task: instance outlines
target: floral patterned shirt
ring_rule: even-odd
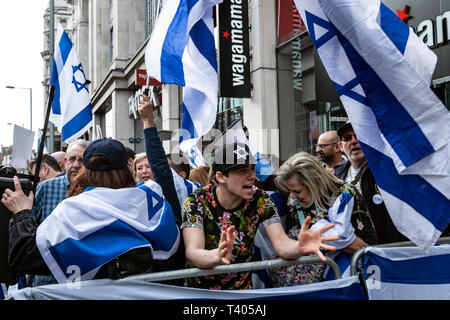
[[[304,284],[308,284],[322,281],[326,267],[326,263],[314,263],[312,264],[302,264],[286,267],[275,268],[270,270],[272,283],[272,287],[283,287]],[[375,229],[363,199],[361,195],[353,184],[349,183],[344,183],[340,189],[339,194],[346,193],[352,195],[355,199],[351,216],[350,221],[354,229],[354,234],[370,245],[377,244],[377,239]],[[314,205],[308,208],[302,208],[298,201],[293,199],[289,196],[287,205],[288,211],[287,218],[287,235],[291,238],[297,241],[302,222],[299,220],[311,215],[311,226],[321,219],[328,219],[328,211],[321,211],[316,209]]]
[[[231,261],[233,263],[240,263],[252,261],[255,235],[259,225],[261,224],[265,227],[273,223],[280,221],[275,204],[265,192],[254,187],[255,192],[252,199],[244,201],[236,208],[232,210],[227,210],[222,207],[216,198],[216,185],[211,185],[198,189],[185,200],[183,207],[183,222],[180,228],[194,227],[203,229],[205,234],[205,250],[217,249],[219,243],[221,232],[231,225],[235,226],[237,234],[234,244]],[[225,289],[251,289],[252,285],[251,280],[251,272],[221,274],[187,279],[186,286],[218,290]]]

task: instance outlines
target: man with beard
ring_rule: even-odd
[[[340,148],[341,147],[341,143],[336,131],[327,131],[323,133],[319,136],[315,151],[316,151],[316,156],[319,161],[323,163],[324,168],[329,172],[333,174],[346,164],[347,160],[342,156],[342,152]]]
[[[399,232],[394,225],[391,219],[375,180],[367,163],[365,156],[350,122],[347,122],[337,130],[337,134],[340,138],[342,151],[346,154],[348,161],[344,166],[335,172],[335,175],[342,180],[354,184],[362,195],[365,201],[374,224],[377,235],[378,244],[391,243],[405,241],[409,240]]]

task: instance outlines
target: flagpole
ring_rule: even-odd
[[[37,185],[38,184],[40,179],[39,175],[41,164],[43,153],[44,145],[45,143],[47,130],[51,108],[53,102],[55,90],[55,88],[52,84],[49,91],[47,107],[45,119],[44,126],[42,134],[37,158],[36,165],[35,173],[33,183],[33,194],[35,193]]]

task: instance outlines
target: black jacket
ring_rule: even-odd
[[[47,275],[51,274],[38,249],[36,243],[36,235],[37,225],[32,215],[31,210],[23,210],[12,216],[9,225],[9,263],[15,277],[17,277],[22,274],[28,274]],[[95,277],[96,279],[105,278],[117,279],[135,274],[158,271],[158,266],[153,259],[149,248],[138,248],[125,253],[102,266]]]
[[[12,217],[9,224],[9,263],[13,273],[17,276],[21,274],[30,274],[49,275],[50,271],[41,256],[36,244],[36,235],[37,225],[31,214],[31,210],[23,210]],[[184,268],[186,264],[184,242],[181,236],[179,248],[176,253],[167,260],[153,260],[150,249],[148,248],[140,248],[131,250],[103,265],[96,275],[95,279],[102,278],[108,278],[117,279],[136,274],[171,270]],[[147,156],[151,169],[156,181],[162,188],[164,196],[171,206],[178,228],[181,224],[181,209],[173,180],[172,173],[156,128],[149,128],[144,130]],[[177,281],[169,283],[177,284]]]
[[[391,219],[383,200],[380,204],[374,203],[374,196],[379,195],[381,196],[373,176],[367,164],[362,168],[361,180],[360,178],[361,186],[361,192],[373,221],[377,235],[378,244],[393,243],[395,242],[410,241],[397,230]],[[350,160],[345,165],[335,172],[335,175],[340,179],[344,181],[350,167]]]

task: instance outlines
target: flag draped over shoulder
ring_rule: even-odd
[[[100,267],[112,259],[132,249],[142,247],[149,247],[152,253],[152,257],[157,260],[165,260],[176,252],[179,242],[179,231],[170,205],[164,198],[160,186],[151,180],[133,188],[114,189],[104,188],[89,188],[79,195],[66,199],[58,205],[52,213],[37,229],[36,242],[40,252],[48,267],[59,283],[66,282],[69,277],[73,276],[74,271],[79,270],[81,280],[89,280],[94,278]]]
[[[146,67],[148,75],[164,83],[184,86],[183,95],[182,118],[181,132],[179,141],[181,150],[189,153],[190,164],[195,167],[206,164],[204,160],[194,156],[196,150],[191,151],[200,138],[212,128],[216,120],[218,84],[216,54],[213,30],[213,6],[223,1],[221,0],[172,0],[165,2],[148,43],[145,54]]]
[[[429,87],[436,60],[435,55],[397,16],[378,0],[295,0],[296,5],[307,27],[314,44],[343,103],[391,217],[397,229],[424,250],[429,250],[450,221],[450,125],[450,114]]]
[[[92,126],[92,109],[88,87],[88,85],[80,59],[72,44],[70,39],[59,22],[57,25],[57,33],[55,39],[55,48],[51,80],[51,85],[55,87],[55,94],[52,106],[49,120],[57,126],[62,135],[62,140],[68,144],[78,138]]]
[[[202,187],[201,185],[197,183],[184,178],[183,178],[176,173],[176,171],[171,168],[175,190],[180,204],[180,208],[182,208],[185,200],[191,193],[197,189]]]

